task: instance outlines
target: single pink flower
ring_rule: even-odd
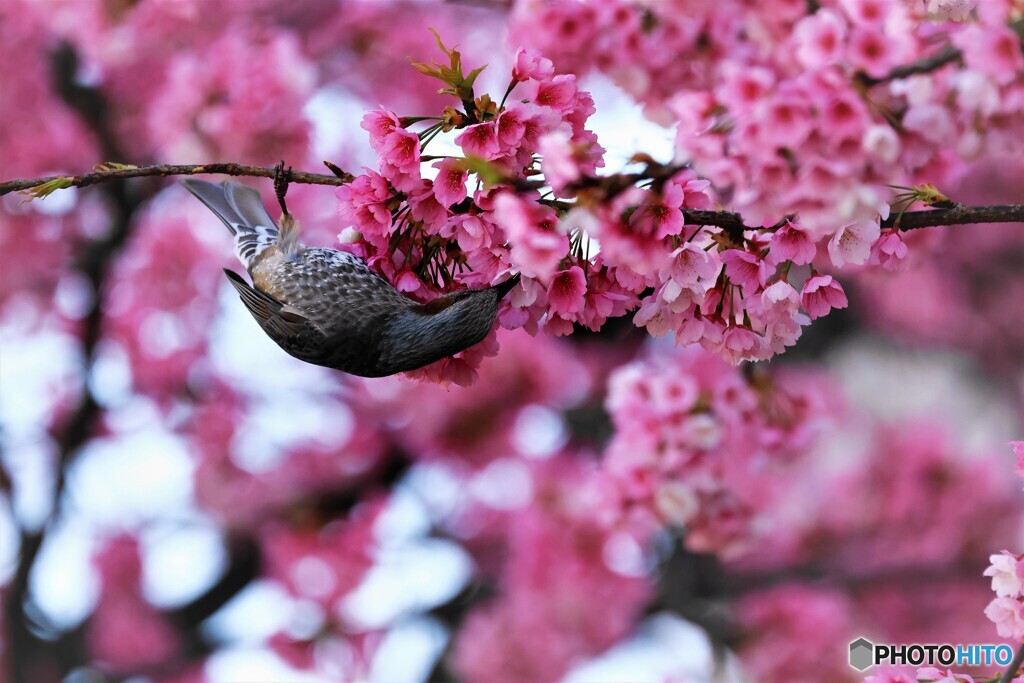
[[[372,148],[379,153],[382,153],[385,147],[385,140],[394,132],[401,129],[400,121],[396,114],[382,107],[378,110],[369,112],[364,115],[360,126],[370,134],[370,143]]]
[[[728,249],[719,255],[725,267],[726,273],[732,282],[741,286],[748,294],[753,293],[761,289],[767,281],[768,273],[768,265],[755,254],[735,249]]]
[[[672,311],[668,303],[659,296],[651,295],[643,299],[633,318],[633,324],[637,327],[644,327],[651,336],[658,337],[663,337],[675,331],[678,326],[679,316]]]
[[[551,80],[538,83],[532,101],[538,105],[551,108],[564,113],[573,106],[576,99],[578,90],[575,76],[570,74],[562,74],[553,77]]]
[[[434,180],[433,191],[438,202],[444,207],[448,207],[465,199],[467,195],[466,184],[468,177],[468,172],[457,159],[446,158],[434,164],[434,167],[438,169],[438,174]]]
[[[821,128],[829,131],[831,136],[838,140],[845,139],[860,142],[864,130],[870,118],[861,100],[850,92],[841,92],[830,96],[822,107],[819,115]],[[860,146],[856,145],[855,152],[860,153]]]
[[[460,146],[465,154],[478,157],[489,161],[497,157],[500,149],[494,122],[486,122],[469,126],[455,139],[455,143]]]
[[[721,342],[723,357],[733,363],[756,358],[759,354],[764,341],[761,337],[747,327],[731,325],[724,330]]]
[[[681,186],[673,182],[667,182],[662,188],[660,193],[653,191],[643,191],[643,200],[629,217],[629,226],[635,233],[661,240],[671,235],[680,235],[685,222],[681,209],[685,193]]]
[[[881,32],[879,24],[882,24],[892,11],[890,6],[891,0],[840,0],[839,5],[855,23],[865,25],[871,30]]]
[[[800,20],[796,25],[794,31],[797,44],[796,57],[805,68],[815,69],[839,62],[842,58],[848,23],[834,10],[824,8]]]
[[[524,81],[531,78],[542,81],[550,79],[554,73],[554,68],[551,60],[544,57],[536,49],[521,47],[515,53],[513,64],[512,76],[515,81]]]
[[[902,268],[908,253],[908,249],[899,232],[890,231],[880,237],[878,241],[873,245],[871,253],[871,262],[879,264],[885,269],[891,271],[896,271]]]
[[[571,268],[555,273],[547,290],[549,307],[556,313],[562,316],[566,316],[580,312],[584,306],[587,287],[584,270],[578,266],[572,266]]]
[[[880,225],[878,221],[867,220],[854,223],[841,227],[833,236],[827,245],[831,261],[838,269],[848,264],[863,264],[870,258],[872,244],[880,237]]]
[[[861,147],[864,152],[877,158],[886,163],[892,163],[899,157],[901,146],[899,137],[889,124],[876,124],[867,127],[864,131],[861,141]]]
[[[566,336],[571,335],[574,329],[572,321],[552,311],[547,316],[544,321],[543,329],[548,333],[554,336]]]
[[[849,305],[847,298],[840,284],[831,275],[815,275],[808,279],[804,284],[801,296],[801,303],[804,310],[811,319],[815,319],[825,315],[833,308],[845,308]]]
[[[436,197],[434,184],[428,180],[420,179],[418,183],[418,187],[405,189],[408,195],[408,204],[412,217],[424,223],[424,227],[428,234],[436,234],[447,221],[449,213],[447,206],[440,203]]]
[[[784,280],[780,280],[765,288],[761,295],[762,308],[767,311],[777,311],[789,318],[798,311],[800,304],[800,297],[794,287]]]
[[[526,125],[525,120],[531,117],[529,112],[521,106],[510,106],[499,115],[496,121],[496,133],[500,149],[504,152],[518,148],[526,131]]]
[[[380,152],[382,161],[394,167],[401,173],[411,175],[418,175],[420,164],[420,141],[418,135],[399,128],[384,138]]]
[[[848,57],[853,64],[862,69],[869,75],[875,77],[880,77],[886,74],[896,63],[895,51],[889,37],[876,27],[866,26],[859,26],[853,30],[849,45]]]
[[[769,245],[770,250],[767,257],[768,262],[774,265],[786,261],[792,261],[798,265],[804,265],[813,261],[818,249],[809,235],[798,225],[792,221],[787,221],[773,233]]]
[[[760,67],[753,67],[745,64],[741,67],[727,62],[723,70],[722,82],[715,88],[716,96],[722,102],[726,103],[731,111],[747,112],[753,109],[771,89],[776,79],[775,73],[771,70]],[[677,103],[681,103],[685,100],[681,99]],[[706,104],[698,100],[697,103]],[[827,11],[822,9],[819,13]]]
[[[466,214],[455,214],[449,218],[448,222],[440,229],[440,234],[447,239],[455,238],[462,250],[471,251],[481,248],[490,238],[490,228],[489,223],[485,223],[478,215]]]
[[[765,141],[775,147],[783,146],[793,148],[804,142],[813,130],[814,124],[810,107],[803,94],[790,92],[782,95],[776,94],[763,100],[758,115],[763,126],[762,130]]]
[[[997,631],[1000,637],[1016,641],[1024,641],[1024,604],[1020,600],[1008,597],[997,597],[984,609],[985,616],[995,623]]]

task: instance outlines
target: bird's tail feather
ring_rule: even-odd
[[[267,212],[257,192],[251,188],[237,183],[225,182],[218,184],[191,178],[182,180],[181,184],[213,212],[235,236],[235,254],[247,269],[257,256],[268,247],[277,243],[279,234],[274,222]]]

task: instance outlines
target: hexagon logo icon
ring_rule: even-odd
[[[874,645],[866,639],[862,637],[850,643],[849,658],[849,665],[861,672],[873,665],[873,651]]]

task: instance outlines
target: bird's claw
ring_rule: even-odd
[[[285,168],[284,160],[282,160],[275,166],[274,173],[274,184],[275,194],[282,210],[283,214],[289,214],[285,198],[289,185],[292,171],[292,167]]]

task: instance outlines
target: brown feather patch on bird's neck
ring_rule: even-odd
[[[298,242],[299,228],[298,222],[291,213],[283,213],[279,220],[279,231],[280,233],[279,244],[282,254],[288,258],[292,258],[300,251],[301,247],[300,243]]]
[[[452,306],[455,302],[455,298],[447,295],[438,297],[427,303],[420,306],[418,312],[423,315],[434,315]]]

